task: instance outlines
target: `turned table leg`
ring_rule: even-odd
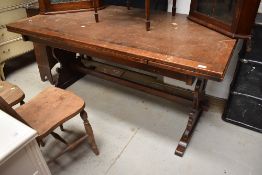
[[[203,110],[203,106],[202,108],[203,103],[203,99],[205,94],[205,90],[207,82],[207,80],[202,79],[198,79],[194,92],[193,103],[193,107],[190,113],[189,112],[189,117],[187,125],[185,130],[182,136],[176,149],[175,154],[181,157],[183,156],[189,143],[191,138],[194,131],[194,129]]]
[[[145,2],[146,16],[146,30],[149,31],[150,31],[150,0],[146,0]]]

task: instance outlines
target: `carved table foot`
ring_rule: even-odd
[[[200,110],[198,111],[193,109],[190,113],[188,123],[186,129],[183,134],[181,139],[180,140],[176,149],[175,154],[181,157],[183,156],[186,149],[189,143],[195,127],[200,116],[202,112],[202,110]]]
[[[205,93],[205,89],[207,81],[203,79],[198,79],[195,89],[194,93],[193,102],[193,108],[189,114],[189,119],[185,130],[182,136],[176,149],[175,154],[181,157],[183,156],[189,143],[199,118],[200,118],[201,114],[203,110],[203,103],[204,99],[203,98]]]

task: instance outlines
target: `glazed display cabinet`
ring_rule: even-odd
[[[260,0],[192,0],[191,3],[189,18],[193,21],[210,28],[226,35],[232,38],[242,38],[246,39],[250,37],[251,30],[260,4]]]

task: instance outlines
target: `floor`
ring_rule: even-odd
[[[64,155],[55,161],[49,164],[50,169],[53,175],[155,175],[168,175],[172,174],[181,175],[220,175],[224,174],[235,175],[258,175],[262,174],[262,168],[261,164],[262,154],[262,139],[261,134],[236,126],[223,122],[221,119],[222,108],[211,106],[208,112],[204,113],[197,126],[190,144],[183,158],[175,156],[174,152],[183,131],[186,125],[188,113],[190,109],[190,104],[186,105],[182,105],[149,95],[102,80],[89,76],[88,75],[67,89],[74,92],[83,98],[86,102],[86,106],[100,152],[100,156],[95,156],[85,141],[82,145],[75,150]],[[26,101],[48,86],[49,82],[41,83],[36,63],[32,63],[24,67],[11,73],[7,78],[7,81],[19,85],[24,91],[26,95]],[[63,145],[54,140],[51,136],[45,140],[47,147],[41,148],[45,157],[47,160],[55,154]],[[76,134],[83,133],[84,129],[80,117],[76,118],[66,123],[65,128],[70,131],[75,130]],[[67,139],[72,139],[67,132],[62,134]]]

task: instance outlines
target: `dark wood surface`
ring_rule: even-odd
[[[138,64],[142,67],[150,66],[188,75],[210,79],[219,81],[223,79],[235,45],[236,40],[230,38],[188,20],[186,15],[177,14],[174,18],[171,13],[169,14],[162,12],[152,13],[151,17],[153,30],[149,32],[143,30],[144,25],[143,10],[134,9],[127,11],[125,7],[112,6],[100,11],[101,16],[101,20],[98,24],[94,21],[93,12],[83,12],[62,14],[50,15],[40,15],[10,24],[7,27],[9,31],[16,32],[24,35],[31,41],[44,43],[51,46],[75,52],[86,53],[91,56],[96,56],[104,59],[108,59],[125,64],[126,60]]]

